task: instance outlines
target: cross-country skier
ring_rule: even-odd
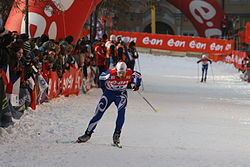
[[[97,124],[102,117],[104,113],[113,102],[114,102],[117,107],[118,111],[118,115],[116,121],[116,125],[115,130],[113,136],[113,142],[115,145],[119,145],[120,141],[120,136],[122,128],[124,123],[125,117],[125,111],[127,103],[127,92],[126,90],[128,83],[132,81],[133,83],[132,89],[136,91],[138,90],[141,84],[141,75],[138,71],[133,71],[127,67],[126,63],[122,61],[119,61],[116,66],[115,68],[112,68],[101,74],[99,78],[100,82],[100,85],[102,89],[103,93],[99,102],[96,108],[95,114],[92,119],[91,119],[87,128],[84,135],[79,137],[77,141],[79,143],[88,141],[90,139],[93,132],[97,125]]]
[[[211,65],[212,63],[212,61],[204,54],[203,54],[201,59],[197,61],[197,64],[201,62],[202,64],[202,75],[200,83],[201,82],[206,82],[207,74],[208,67],[208,63],[209,61]]]

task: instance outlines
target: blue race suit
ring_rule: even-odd
[[[141,74],[138,72],[130,70],[132,69],[127,69],[126,75],[127,76],[123,79],[118,78],[116,72],[117,74],[116,68],[112,68],[101,74],[99,78],[100,83],[103,93],[95,111],[95,115],[93,117],[90,121],[86,131],[87,134],[92,134],[97,125],[97,124],[102,117],[104,113],[113,102],[114,102],[117,107],[118,111],[118,115],[116,121],[115,133],[116,131],[120,132],[123,126],[125,119],[125,113],[127,102],[127,93],[126,89],[129,82],[133,82],[137,88],[140,87],[141,81]]]

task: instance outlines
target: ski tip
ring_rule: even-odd
[[[78,139],[74,142],[77,143],[84,143],[84,142]]]
[[[111,143],[113,144],[110,145],[118,148],[122,148],[122,145],[118,144]]]

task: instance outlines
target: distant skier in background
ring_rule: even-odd
[[[211,65],[212,63],[212,61],[204,54],[203,54],[201,59],[197,61],[197,64],[201,62],[202,64],[202,72],[201,81],[199,82],[206,82],[207,74],[208,67],[208,63],[209,61]]]
[[[79,137],[77,141],[78,143],[85,142],[89,140],[97,125],[104,113],[113,102],[114,102],[117,107],[118,111],[118,115],[116,121],[116,125],[115,130],[113,136],[113,144],[119,147],[120,141],[120,136],[121,132],[125,119],[125,111],[127,104],[127,90],[126,90],[128,83],[132,81],[133,83],[132,89],[136,91],[138,90],[141,84],[141,75],[139,72],[133,71],[127,67],[126,63],[122,61],[119,61],[116,65],[116,67],[110,69],[105,72],[102,73],[99,78],[100,82],[101,90],[102,88],[103,93],[99,102],[99,103],[96,108],[95,114],[92,119],[91,119],[87,128],[84,135]]]

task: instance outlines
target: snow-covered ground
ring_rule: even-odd
[[[1,129],[0,146],[0,167],[7,167],[116,167],[156,167],[160,166],[177,167],[248,167],[250,163],[250,85],[240,80],[239,73],[231,65],[220,63],[214,63],[209,67],[207,83],[200,83],[198,77],[198,70],[201,71],[196,63],[197,58],[183,57],[156,56],[141,54],[140,61],[144,90],[141,94],[160,112],[154,112],[138,93],[129,90],[129,102],[126,113],[126,119],[121,137],[122,149],[116,148],[111,146],[113,132],[117,113],[114,104],[107,110],[103,118],[99,123],[90,141],[82,144],[76,144],[70,143],[83,133],[90,119],[93,115],[101,93],[101,89],[93,89],[87,95],[72,96],[68,98],[61,97],[39,106],[36,111],[27,111],[20,121],[17,121],[15,126],[6,130]]]

